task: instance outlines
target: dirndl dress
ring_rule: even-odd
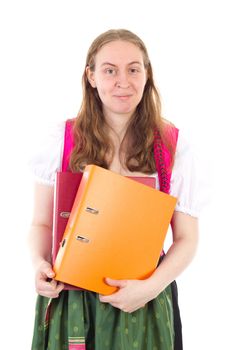
[[[98,293],[85,290],[65,290],[61,292],[58,298],[51,299],[38,295],[36,306],[34,331],[31,350],[182,350],[182,334],[176,282],[174,281],[168,286],[154,299],[149,302],[143,307],[131,313],[127,313],[107,303],[100,302]],[[164,192],[169,193],[170,177],[167,173],[168,166],[164,166],[164,159],[168,161],[170,157],[162,157],[164,151],[158,138],[156,138],[155,149],[155,156],[158,161],[157,166],[160,177],[160,183]],[[72,147],[71,132],[71,124],[68,120],[66,124],[64,153],[62,170],[66,171],[68,164],[68,156]]]

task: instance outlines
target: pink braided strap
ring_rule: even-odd
[[[171,166],[171,156],[169,151],[165,145],[164,145],[158,132],[159,131],[155,131],[154,152],[155,161],[158,174],[160,187],[160,191],[162,191],[168,194],[170,193],[170,183],[172,171]],[[175,127],[167,126],[166,132],[169,139],[174,148],[176,148],[178,137],[179,130]]]

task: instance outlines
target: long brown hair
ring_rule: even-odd
[[[106,44],[110,42],[120,40],[129,42],[134,44],[142,51],[145,68],[147,72],[147,79],[142,98],[130,120],[124,137],[120,147],[120,160],[123,166],[132,171],[139,171],[148,174],[154,173],[156,169],[154,158],[153,149],[155,133],[159,134],[162,140],[168,148],[171,154],[172,163],[173,165],[174,149],[164,133],[164,120],[161,116],[161,103],[158,91],[154,84],[152,68],[145,45],[139,37],[130,31],[123,29],[110,30],[100,35],[94,40],[87,53],[86,64],[82,79],[83,91],[83,98],[80,110],[74,124],[73,131],[75,145],[72,151],[69,164],[71,171],[76,172],[84,169],[85,165],[90,164],[95,164],[107,169],[111,163],[114,153],[114,147],[109,136],[109,128],[105,120],[102,108],[102,103],[98,94],[97,89],[92,87],[87,79],[86,70],[88,66],[93,72],[95,69],[95,57],[99,50]],[[123,161],[121,156],[123,145],[127,152]]]

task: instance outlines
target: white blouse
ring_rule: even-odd
[[[199,175],[197,171],[197,164],[193,153],[188,143],[185,139],[179,130],[179,135],[176,149],[175,160],[172,172],[171,181],[170,194],[178,198],[177,204],[175,210],[198,218],[205,200],[205,195],[206,191],[204,187],[205,185],[201,183]],[[29,161],[29,166],[37,182],[48,185],[53,186],[55,181],[55,173],[61,170],[63,150],[65,125],[65,121],[58,123],[48,137],[48,139],[40,150],[34,154],[32,158]],[[156,188],[159,189],[159,184],[158,173],[149,176],[155,176],[156,180]]]

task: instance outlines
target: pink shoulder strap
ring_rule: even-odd
[[[72,133],[74,119],[70,119],[68,120],[67,120],[65,125],[64,144],[63,152],[62,167],[62,171],[69,171],[69,162],[70,154],[74,146],[73,133],[73,131]]]
[[[171,171],[170,167],[171,161],[170,153],[166,146],[163,143],[158,133],[156,131],[155,135],[154,150],[154,154],[156,166],[158,173],[160,186],[160,190],[166,193],[170,193],[170,187]],[[62,171],[69,171],[69,162],[70,154],[74,146],[73,133],[73,127],[74,119],[70,119],[66,121],[64,139],[64,144],[62,164]],[[175,149],[177,143],[179,130],[176,128],[168,125],[166,132],[170,134],[168,136],[172,143]]]

